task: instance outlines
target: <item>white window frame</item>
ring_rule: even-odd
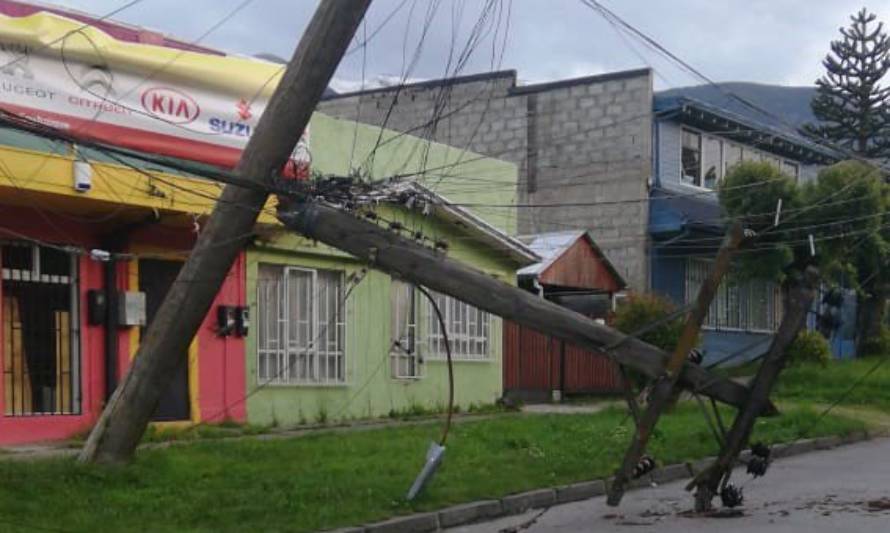
[[[391,340],[390,345],[391,373],[392,379],[407,380],[414,380],[425,377],[420,327],[420,295],[414,285],[392,277],[390,289],[390,330]],[[408,303],[405,309],[399,303]],[[403,290],[408,294],[398,294]]]
[[[257,279],[257,380],[259,384],[290,386],[348,386],[347,311],[347,302],[343,301],[345,275],[342,271],[318,269],[263,263],[259,267],[273,269],[277,272],[274,279]],[[330,286],[324,285],[326,302],[321,306],[321,285],[318,280],[320,271],[337,277],[337,294],[333,301],[334,309],[332,313],[327,307],[331,301],[327,292]],[[298,302],[294,303],[293,298],[301,299],[307,296],[296,284],[307,280],[297,280],[297,276],[308,276],[309,317],[291,316]],[[265,300],[265,284],[273,281],[276,294],[274,319],[270,320],[270,303]],[[273,374],[269,375],[270,359],[275,361]],[[334,362],[334,376],[330,376],[332,358]],[[308,339],[300,339],[304,335],[308,335]]]
[[[430,291],[443,315],[451,347],[452,359],[456,361],[473,361],[488,362],[492,361],[492,316],[488,313],[450,296]],[[443,359],[447,357],[443,336],[440,332],[440,325],[433,304],[428,302],[426,307],[427,331],[427,341],[430,359]]]

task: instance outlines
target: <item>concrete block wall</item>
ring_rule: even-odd
[[[646,290],[648,283],[647,235],[648,215],[648,185],[652,171],[652,71],[644,69],[542,84],[516,86],[516,71],[506,71],[409,85],[399,90],[387,88],[342,95],[323,101],[317,110],[328,115],[394,129],[518,164],[520,173],[516,191],[504,191],[506,200],[517,196],[521,205],[556,204],[560,207],[522,207],[518,209],[520,234],[570,229],[590,229],[601,248],[633,289]],[[432,129],[430,123],[436,115],[443,117]],[[485,176],[480,176],[479,186],[485,186]],[[566,203],[599,204],[570,206]]]

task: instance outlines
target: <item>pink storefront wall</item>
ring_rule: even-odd
[[[80,280],[81,415],[45,415],[7,416],[4,401],[4,380],[0,378],[0,445],[17,445],[65,439],[87,432],[97,419],[104,405],[105,392],[105,368],[104,327],[87,324],[87,292],[92,289],[103,289],[103,264],[82,255],[79,260]],[[244,402],[245,386],[244,341],[238,337],[221,337],[216,334],[215,311],[217,305],[243,305],[246,300],[245,255],[241,253],[229,273],[198,333],[198,369],[197,390],[200,422],[217,422],[228,420],[242,422],[247,418]],[[23,237],[60,245],[69,245],[86,249],[97,247],[99,233],[108,226],[83,223],[26,208],[1,206],[0,211],[0,239],[11,240]],[[174,231],[158,227],[144,230],[134,237],[140,245],[163,243],[175,250],[188,249],[193,239],[170,238],[165,232]],[[118,359],[119,377],[123,375],[131,360],[131,328],[120,328],[118,335]],[[118,289],[130,291],[127,262],[118,264]],[[3,333],[0,327],[0,346],[3,346]],[[185,230],[177,229],[176,233],[181,236]]]

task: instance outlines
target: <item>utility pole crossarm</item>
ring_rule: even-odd
[[[371,262],[375,268],[456,298],[493,314],[573,343],[586,349],[600,351],[609,346],[617,346],[609,352],[619,364],[634,368],[652,378],[661,375],[669,358],[665,352],[636,338],[631,338],[617,331],[511,285],[504,283],[418,243],[351,214],[318,202],[311,201],[293,205],[279,213],[279,218],[285,226],[307,237],[345,251],[360,259]],[[738,407],[747,401],[749,390],[744,386],[688,363],[682,366],[679,376],[680,385],[725,403]],[[768,405],[761,414],[774,413],[774,406]]]

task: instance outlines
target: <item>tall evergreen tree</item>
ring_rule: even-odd
[[[812,112],[820,122],[804,126],[804,132],[824,138],[851,150],[860,156],[870,158],[890,158],[890,87],[882,87],[881,82],[890,69],[890,39],[883,29],[883,22],[874,23],[877,17],[864,8],[851,18],[850,27],[839,29],[843,39],[831,41],[830,51],[822,62],[827,73],[816,81],[818,91],[811,103]]]
[[[839,29],[842,38],[831,42],[830,51],[822,62],[827,72],[817,82],[817,93],[810,104],[819,123],[804,126],[803,133],[818,136],[841,146],[863,158],[890,161],[890,87],[882,87],[881,82],[890,70],[890,39],[875,15],[864,8],[851,18],[849,27]],[[856,255],[844,259],[858,264],[856,269],[858,289],[861,297],[856,328],[857,345],[861,348],[870,339],[877,337],[884,322],[887,298],[890,293],[890,269],[884,267],[890,259],[890,244],[881,232],[875,232],[871,239],[865,239],[857,249],[847,251]]]

